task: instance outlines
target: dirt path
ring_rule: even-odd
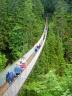
[[[0,96],[2,96],[5,91],[6,91],[9,86],[9,84],[8,83],[4,83],[4,85],[0,87]]]

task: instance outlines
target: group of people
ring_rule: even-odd
[[[39,48],[40,50],[41,45],[40,44],[35,47],[35,52],[38,52]]]
[[[10,85],[12,83],[17,76],[23,72],[23,71],[27,66],[26,61],[22,60],[21,60],[19,65],[16,66],[13,71],[9,72],[7,72],[6,77],[6,83],[7,81]],[[40,44],[36,46],[34,51],[36,52],[34,53],[37,53],[41,46],[41,44]],[[45,36],[44,34],[43,40],[44,40]]]
[[[7,72],[6,77],[6,81],[10,84],[14,81],[14,77],[15,78],[20,74],[23,72],[23,71],[27,66],[26,62],[23,62],[21,60],[19,65],[16,65],[16,66],[13,71]]]
[[[35,52],[37,53],[41,46],[41,44],[37,45],[35,48]],[[43,40],[45,39],[45,35],[44,33]]]

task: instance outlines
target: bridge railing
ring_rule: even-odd
[[[42,44],[41,47],[38,52],[36,54],[28,66],[27,67],[12,84],[6,91],[3,95],[3,96],[16,96],[18,93],[20,89],[30,73],[33,67],[35,64],[42,50],[46,39],[46,35],[47,35],[47,30],[44,31],[43,35],[42,35],[41,39],[38,42],[32,49],[32,50],[30,50],[31,53],[29,53],[29,54],[32,54],[34,52],[34,49],[36,45],[38,45],[42,41]],[[43,37],[45,33],[45,39],[43,40]],[[27,53],[28,54],[28,53]],[[27,56],[27,55],[26,56]]]
[[[39,41],[34,45],[32,49],[31,49],[21,58],[15,62],[10,66],[9,66],[4,70],[1,72],[0,73],[0,86],[2,86],[6,81],[6,75],[8,71],[11,72],[9,71],[13,71],[17,64],[20,64],[20,62],[24,57],[24,60],[27,60],[34,51],[35,47],[39,44],[40,44],[41,40],[43,39],[44,33],[43,33]],[[44,29],[44,31],[45,31],[45,30]]]

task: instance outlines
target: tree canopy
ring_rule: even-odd
[[[19,96],[72,96],[72,0],[0,0],[0,71],[4,69],[7,65],[11,64],[16,60],[17,60],[25,54],[29,49],[33,47],[33,46],[39,39],[44,29],[45,20],[45,16],[48,16],[48,33],[44,48],[41,54],[39,59],[36,64],[36,65],[32,71],[32,73],[23,87],[20,91],[18,95]]]

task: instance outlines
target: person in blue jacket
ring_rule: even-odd
[[[39,44],[37,47],[37,49],[40,49],[41,45]]]
[[[14,78],[16,75],[14,72],[8,72],[6,75],[6,81],[10,84],[13,82]]]
[[[37,50],[39,49],[35,48],[35,52],[39,51]]]
[[[23,70],[20,66],[16,66],[14,70],[14,72],[17,74],[15,75],[19,75]]]
[[[41,45],[40,44],[35,47],[35,52],[38,52],[39,48],[40,50]]]

